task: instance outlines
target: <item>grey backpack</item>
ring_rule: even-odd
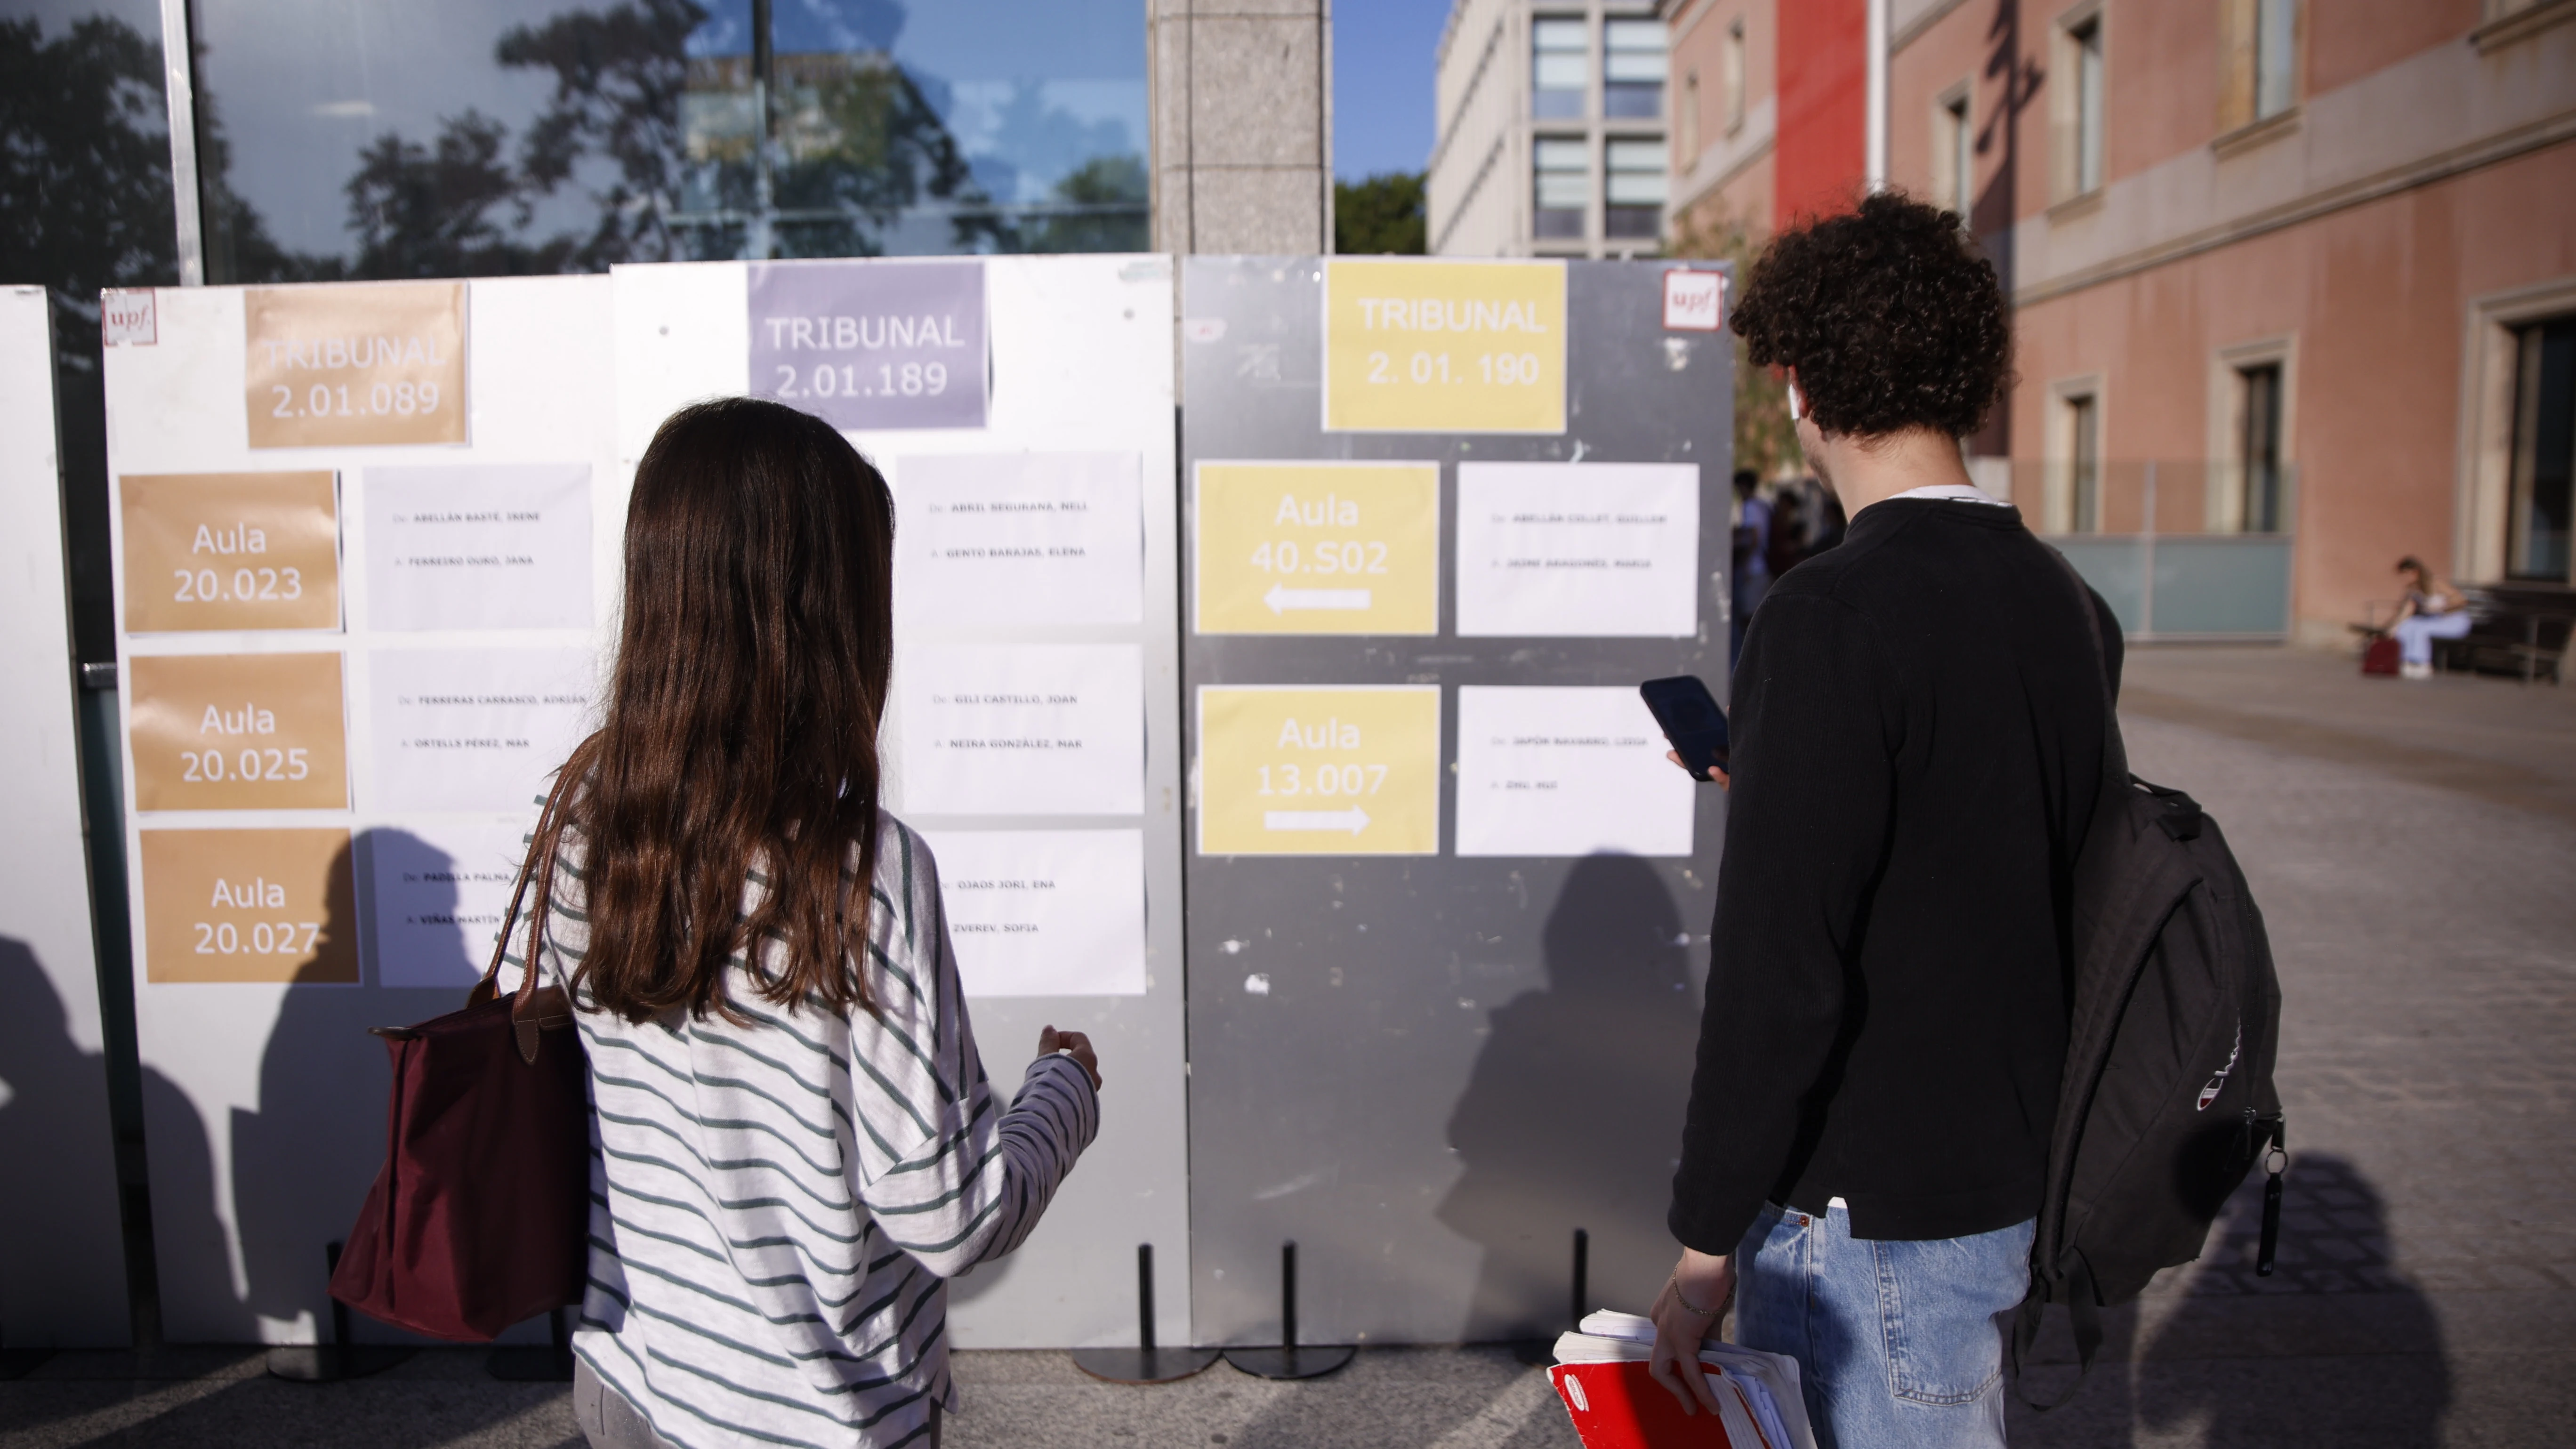
[[[2285,1122],[2273,1079],[2281,995],[2260,912],[2216,823],[2188,795],[2131,776],[2114,711],[2106,717],[2104,778],[2095,816],[2074,868],[2070,1039],[2031,1264],[2033,1280],[2013,1335],[2017,1367],[2034,1342],[2047,1304],[2066,1304],[2081,1367],[2088,1370],[2101,1341],[2098,1310],[2137,1298],[2159,1269],[2197,1259],[2214,1219],[2258,1159],[2270,1155],[2257,1274],[2271,1274],[2279,1220]]]

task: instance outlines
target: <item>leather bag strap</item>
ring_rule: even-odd
[[[513,995],[511,1013],[516,1047],[523,1060],[533,1065],[537,1057],[541,1031],[571,1024],[571,1006],[568,993],[560,986],[538,987],[542,928],[550,909],[559,823],[576,781],[575,771],[561,770],[546,800],[517,880],[485,974],[469,996],[469,1006],[497,999],[499,974],[506,960],[507,943],[533,881],[537,893],[528,915],[528,939],[521,981]]]

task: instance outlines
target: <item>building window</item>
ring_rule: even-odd
[[[1934,196],[1937,203],[1956,213],[1965,226],[1973,209],[1973,135],[1968,94],[1962,89],[1936,105],[1932,125]]]
[[[1605,117],[1655,119],[1661,116],[1666,69],[1664,24],[1658,19],[1609,19],[1605,24],[1604,113]]]
[[[2283,511],[2282,429],[2283,407],[2283,370],[2277,361],[2237,369],[2241,422],[2236,461],[2243,482],[2242,509],[2238,529],[2251,533],[2281,532]]]
[[[2528,325],[2517,330],[2514,420],[2512,437],[2506,573],[2511,578],[2565,582],[2570,579],[2571,480],[2576,480],[2576,315]]]
[[[1694,69],[1686,74],[1679,114],[1680,148],[1677,160],[1680,169],[1688,170],[1696,163],[1700,150],[1700,92],[1698,71]]]
[[[2061,194],[2066,197],[2083,196],[2099,189],[2104,179],[2104,122],[2105,118],[2103,20],[2097,12],[2069,25],[2063,32],[2061,75],[2067,80],[2059,103],[2060,147],[2059,168]]]
[[[1590,47],[1586,23],[1579,17],[1538,17],[1533,24],[1533,80],[1532,115],[1542,119],[1572,119],[1584,116],[1591,76]]]
[[[2069,395],[2062,400],[2064,433],[2067,448],[2064,470],[2065,501],[2063,514],[2072,533],[2092,533],[2100,531],[2101,488],[2099,406],[2094,394]]]
[[[1606,202],[1605,233],[1611,239],[1651,239],[1659,235],[1667,190],[1666,156],[1661,138],[1614,138],[1605,143]]]
[[[2255,0],[2254,55],[2254,119],[2265,119],[2288,111],[2294,100],[2296,12],[2296,0]]]
[[[1546,240],[1581,240],[1585,235],[1591,188],[1588,149],[1581,138],[1539,137],[1534,144],[1535,207],[1533,236]]]
[[[1727,132],[1731,135],[1742,127],[1746,113],[1747,65],[1747,45],[1745,20],[1740,16],[1729,24],[1724,51],[1726,123]]]

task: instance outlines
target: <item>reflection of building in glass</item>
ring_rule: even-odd
[[[1430,251],[1446,255],[1624,256],[1655,251],[1665,207],[1665,31],[1651,0],[1455,0],[1439,52],[1435,100],[1438,130],[1426,183]]]

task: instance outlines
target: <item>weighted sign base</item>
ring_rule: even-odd
[[[352,1344],[286,1345],[269,1350],[265,1367],[271,1376],[295,1382],[322,1383],[369,1376],[410,1359],[416,1350],[405,1347]]]
[[[1212,1365],[1220,1355],[1216,1349],[1111,1347],[1073,1350],[1074,1366],[1090,1376],[1110,1382],[1126,1384],[1155,1384],[1175,1381],[1195,1375]]]
[[[348,1305],[333,1297],[328,1306],[333,1340],[328,1343],[280,1346],[269,1350],[266,1361],[267,1374],[285,1380],[311,1383],[332,1382],[371,1375],[410,1359],[416,1350],[408,1347],[352,1344]],[[335,1274],[344,1244],[336,1241],[325,1244],[326,1282]]]
[[[1291,1344],[1272,1347],[1231,1348],[1224,1351],[1226,1361],[1239,1371],[1272,1380],[1302,1380],[1329,1374],[1349,1363],[1355,1354],[1355,1347]]]
[[[549,1315],[550,1343],[544,1346],[517,1346],[495,1347],[487,1357],[486,1368],[490,1378],[509,1382],[569,1382],[573,1380],[575,1360],[570,1345],[569,1310],[559,1308]]]

